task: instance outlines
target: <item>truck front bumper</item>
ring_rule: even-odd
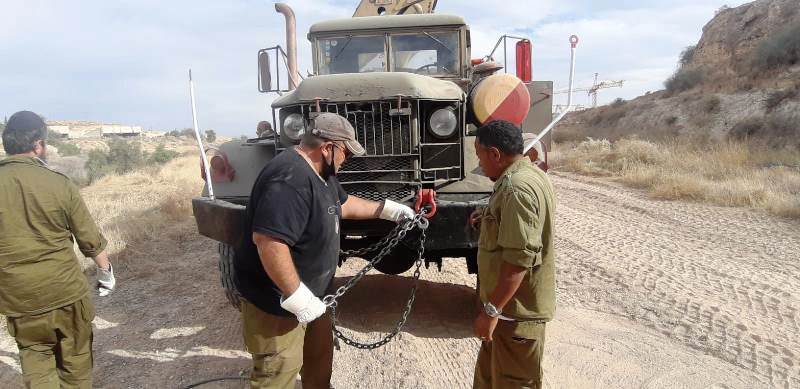
[[[246,211],[245,206],[218,199],[212,200],[206,197],[192,198],[193,211],[199,234],[234,247],[240,247],[243,237],[252,235],[245,229]]]
[[[430,225],[426,232],[426,250],[439,251],[473,249],[477,248],[479,231],[469,225],[469,218],[474,210],[485,207],[488,201],[488,195],[468,194],[470,195],[441,195],[437,200],[438,211],[430,220]],[[218,199],[213,200],[202,197],[191,200],[199,234],[238,248],[245,237],[249,238],[251,234],[245,225],[246,215],[245,206]],[[342,220],[342,249],[350,249],[362,247],[373,243],[386,235],[395,227],[394,223],[383,220],[370,220],[364,221]],[[413,241],[417,232],[410,234],[408,241]]]
[[[470,195],[441,195],[437,200],[437,212],[430,220],[430,224],[426,232],[426,250],[441,251],[472,249],[477,248],[479,231],[470,227],[469,218],[474,210],[485,207],[488,203],[488,195]],[[373,243],[387,234],[395,227],[394,223],[383,220],[374,220],[362,221],[342,220],[342,249],[353,249],[365,246]],[[414,241],[417,235],[416,230],[406,241]]]

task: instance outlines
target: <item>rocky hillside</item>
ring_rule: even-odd
[[[706,74],[720,81],[724,78],[734,78],[741,82],[734,86],[748,87],[740,83],[748,78],[754,81],[762,81],[766,86],[787,86],[790,80],[797,77],[797,69],[779,69],[777,65],[774,70],[794,70],[786,72],[770,72],[769,77],[760,73],[770,56],[779,55],[783,52],[791,56],[788,52],[793,48],[774,44],[776,40],[781,40],[781,35],[797,32],[800,25],[800,3],[796,0],[760,0],[734,8],[723,8],[703,29],[702,37],[695,47],[690,49],[684,62],[686,67],[703,69]],[[798,65],[797,60],[797,44],[795,40],[794,65]],[[768,81],[778,81],[772,85]]]
[[[556,141],[576,141],[589,137],[613,140],[634,135],[647,139],[670,139],[680,136],[689,136],[700,140],[747,139],[765,143],[772,147],[800,149],[800,0],[760,0],[734,8],[723,8],[703,29],[703,34],[697,45],[687,47],[681,55],[678,69],[665,83],[665,89],[628,101],[619,100],[609,105],[572,114],[556,129],[554,134]]]

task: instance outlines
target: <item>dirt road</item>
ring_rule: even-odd
[[[800,388],[800,224],[741,209],[649,200],[643,194],[604,181],[559,174],[552,176],[559,195],[557,230],[559,306],[556,319],[548,327],[545,368],[547,388],[752,388],[757,387]],[[99,301],[95,340],[97,388],[176,388],[210,377],[237,375],[248,369],[248,355],[243,351],[237,313],[225,303],[218,283],[215,243],[195,236],[191,220],[168,229],[159,239],[129,246],[118,261],[119,289],[108,298]],[[417,303],[401,338],[376,351],[361,351],[344,346],[335,356],[334,386],[340,388],[470,388],[478,341],[471,337],[474,280],[460,260],[447,259],[441,273],[432,268],[423,272]],[[342,302],[341,317],[346,331],[362,339],[375,339],[394,325],[407,296],[409,278],[371,275]],[[21,386],[15,346],[4,330],[0,330],[0,388]],[[364,262],[356,259],[348,262],[336,277],[340,283]],[[203,388],[244,388],[242,382],[224,382]]]

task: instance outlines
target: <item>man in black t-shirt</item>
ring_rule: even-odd
[[[348,156],[364,154],[364,149],[357,141],[353,127],[344,117],[331,113],[322,113],[313,120],[310,131],[305,134],[299,146],[282,152],[264,167],[253,188],[247,210],[248,221],[252,232],[252,241],[247,241],[234,262],[236,287],[244,299],[242,306],[243,333],[246,346],[253,359],[251,388],[294,388],[296,374],[301,373],[303,389],[330,388],[333,352],[332,325],[321,298],[330,285],[338,262],[340,239],[340,219],[384,219],[398,222],[415,214],[409,207],[392,201],[376,202],[347,195],[336,178],[336,173]]]

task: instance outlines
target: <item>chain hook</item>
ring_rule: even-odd
[[[425,218],[430,219],[436,214],[437,210],[437,206],[435,198],[436,194],[435,190],[431,189],[419,189],[415,205],[415,211],[422,214]]]

